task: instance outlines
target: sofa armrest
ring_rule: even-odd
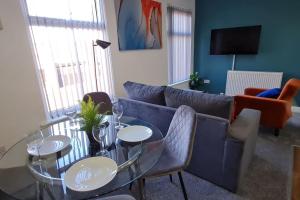
[[[241,141],[246,142],[253,133],[251,132],[257,132],[259,127],[259,123],[260,119],[261,111],[252,109],[243,109],[241,113],[237,116],[236,120],[231,124],[230,131],[230,136]]]
[[[260,118],[260,111],[256,110],[248,109],[244,109],[238,116],[236,120],[231,124],[229,131],[229,136],[226,142],[224,157],[224,182],[226,182],[226,185],[230,185],[232,191],[236,191],[238,184],[243,177],[252,159],[255,150]]]
[[[268,89],[254,88],[247,88],[244,90],[244,94],[246,95],[255,96],[260,93],[265,91]]]
[[[261,112],[259,110],[247,109],[243,109],[242,111],[237,118],[231,125],[230,130],[230,136],[234,138],[244,142],[243,155],[241,163],[240,173],[240,177],[244,177],[243,176],[249,165],[252,159],[255,150],[257,137],[259,129]]]
[[[134,117],[148,122],[159,128],[164,136],[167,134],[169,126],[176,111],[176,110],[177,109],[164,106],[139,101],[126,98],[119,98],[119,102],[122,104],[124,111],[124,115]]]

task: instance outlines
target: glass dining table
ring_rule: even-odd
[[[134,118],[125,116],[120,119],[123,126],[141,125],[151,128],[153,133],[151,137],[145,141],[137,143],[127,143],[117,139],[117,130],[114,122],[113,117],[107,117],[109,124],[105,141],[107,152],[106,156],[114,160],[118,166],[118,171],[113,180],[104,186],[95,190],[86,192],[79,192],[69,189],[64,182],[64,177],[67,170],[74,164],[83,159],[98,156],[97,151],[92,146],[85,132],[80,130],[71,128],[71,123],[69,120],[53,124],[42,130],[44,137],[55,135],[63,135],[71,138],[71,144],[63,150],[49,156],[39,158],[32,156],[27,153],[27,140],[24,138],[9,149],[0,160],[0,189],[3,194],[14,199],[34,199],[67,200],[88,199],[101,196],[107,194],[123,187],[133,182],[142,176],[156,164],[160,157],[164,147],[163,136],[161,132],[158,128],[147,122]]]

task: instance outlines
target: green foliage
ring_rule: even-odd
[[[203,85],[204,84],[203,79],[199,77],[198,72],[195,72],[190,75],[190,79],[189,84],[191,89],[200,89],[201,85]]]
[[[82,117],[81,130],[86,131],[87,134],[91,134],[92,132],[93,126],[97,125],[101,123],[104,117],[104,115],[102,114],[98,114],[99,108],[100,108],[100,104],[95,105],[95,104],[90,96],[89,96],[87,102],[83,101],[80,102],[81,107],[81,111],[80,115],[81,119]]]
[[[193,81],[198,82],[200,78],[199,79],[198,72],[195,72],[190,75],[190,80]]]

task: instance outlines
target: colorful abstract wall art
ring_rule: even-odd
[[[121,50],[127,50],[150,49],[158,49],[162,48],[162,12],[161,3],[151,0],[115,0],[115,7],[117,19],[117,25],[119,48]]]

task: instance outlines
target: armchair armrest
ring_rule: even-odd
[[[244,90],[244,94],[246,95],[255,96],[260,93],[265,91],[268,89],[256,88],[247,88]]]
[[[235,96],[234,101],[235,107],[234,111],[234,115],[235,117],[245,108],[259,110],[262,112],[261,117],[261,123],[267,126],[277,128],[282,128],[284,125],[286,121],[292,114],[291,110],[291,106],[289,102],[282,100],[267,98],[253,96],[247,95],[237,95],[239,96]]]
[[[290,105],[289,102],[282,100],[275,99],[269,98],[259,97],[247,95],[238,95],[234,97],[235,102],[234,102],[236,107],[240,107],[254,109],[264,111],[270,111],[274,113],[278,113],[282,114],[288,110],[289,110]],[[239,111],[240,112],[242,109],[239,110]]]

